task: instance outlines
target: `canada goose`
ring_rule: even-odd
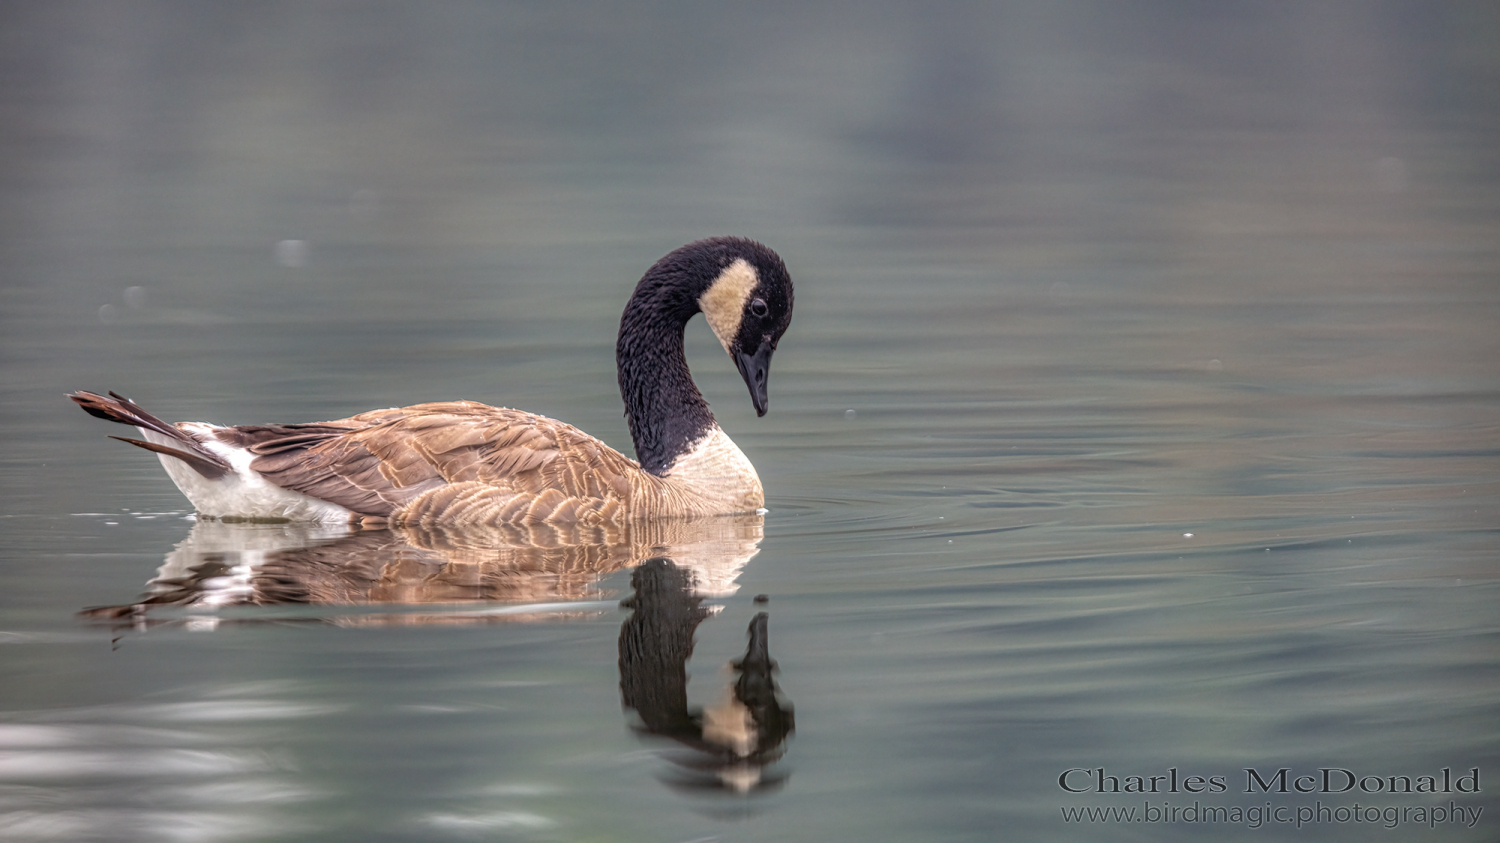
[[[202,516],[239,519],[409,524],[604,523],[667,517],[746,513],[764,507],[764,493],[754,467],[718,425],[690,375],[684,352],[685,323],[700,310],[743,377],[758,415],[766,414],[769,360],[792,315],[793,287],[781,258],[768,247],[745,238],[718,237],[692,243],[667,254],[644,274],[623,312],[617,344],[618,379],[639,464],[571,425],[538,415],[466,401],[423,404],[368,412],[328,423],[221,426],[198,422],[167,424],[118,394],[73,393],[69,397],[93,416],[139,428],[146,440],[122,440],[157,453],[170,477]]]

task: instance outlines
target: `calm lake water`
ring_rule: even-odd
[[[1500,97],[1500,22],[1484,3],[1292,4],[1230,14],[1169,4],[1076,3],[1023,12],[989,4],[508,5],[62,4],[9,5],[0,16],[0,429],[0,839],[20,841],[303,840],[1497,840],[1500,830]],[[621,306],[645,267],[682,242],[722,232],[757,237],[782,253],[797,284],[797,313],[774,362],[770,414],[757,420],[737,375],[702,323],[690,325],[689,360],[721,423],[756,464],[770,499],[765,516],[618,535],[382,532],[198,522],[152,457],[119,444],[62,396],[73,389],[118,390],[165,417],[235,423],[325,420],[376,407],[467,397],[566,419],[628,452],[611,353]]]

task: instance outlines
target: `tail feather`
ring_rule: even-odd
[[[176,441],[182,447],[177,447],[114,436],[110,437],[156,453],[173,457],[182,461],[207,479],[218,479],[231,471],[231,465],[220,456],[208,450],[183,431],[151,414],[132,401],[112,391],[106,397],[80,390],[67,396],[86,412],[98,418],[158,433]]]
[[[204,477],[212,480],[224,476],[228,470],[227,464],[213,455],[206,456],[200,452],[190,452],[147,441],[116,436],[109,437],[156,453],[171,456],[186,463]]]

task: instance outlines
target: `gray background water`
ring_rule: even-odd
[[[1495,569],[1500,492],[1500,17],[1490,3],[753,3],[374,4],[61,2],[0,5],[0,530],[0,837],[16,840],[594,840],[1390,839],[1495,840],[1500,763],[1500,580]],[[416,401],[469,398],[545,412],[628,449],[610,353],[620,306],[644,267],[681,242],[720,232],[757,237],[781,251],[797,280],[797,315],[774,364],[770,415],[756,420],[736,375],[701,324],[691,326],[690,361],[721,422],[756,464],[769,492],[765,539],[718,616],[700,625],[689,695],[707,704],[763,592],[783,691],[797,709],[779,789],[744,796],[673,789],[663,746],[635,736],[621,707],[616,652],[629,573],[609,574],[582,608],[529,623],[305,624],[276,613],[123,632],[74,617],[79,608],[130,602],[191,527],[185,502],[149,457],[118,444],[61,397],[69,389],[118,389],[168,418],[301,422]],[[1064,823],[1062,807],[1143,805],[1485,809],[1478,824],[1384,830],[1379,823]],[[1481,771],[1481,794],[1244,794],[1245,768],[1302,775],[1326,766],[1386,777]],[[1104,769],[1112,776],[1224,776],[1224,794],[1070,795],[1057,785],[1065,769]]]

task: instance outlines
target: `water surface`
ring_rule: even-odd
[[[833,840],[1494,839],[1500,769],[1500,535],[1500,227],[1495,22],[1476,5],[1300,6],[1230,15],[1163,5],[1077,4],[1029,14],[985,4],[749,7],[234,7],[58,3],[6,12],[0,207],[0,491],[0,837],[17,840]],[[718,232],[755,236],[782,252],[797,284],[797,315],[774,361],[770,414],[757,420],[734,370],[703,325],[690,325],[689,361],[716,414],[761,472],[770,511],[731,535],[549,537],[518,552],[515,536],[412,536],[198,523],[157,465],[62,398],[70,389],[118,390],[165,417],[242,423],[334,419],[375,407],[467,397],[560,417],[628,451],[612,365],[618,313],[639,273],[671,247]],[[1247,793],[1247,768],[1269,777],[1349,770],[1382,792]],[[1390,776],[1458,780],[1478,768],[1480,793],[1389,793]],[[1063,808],[1139,808],[1135,819],[1066,822]],[[1147,819],[1146,809],[1224,808],[1226,819]],[[1166,793],[1173,770],[1225,788]],[[1156,793],[1088,793],[1110,776],[1126,791],[1158,776]]]

